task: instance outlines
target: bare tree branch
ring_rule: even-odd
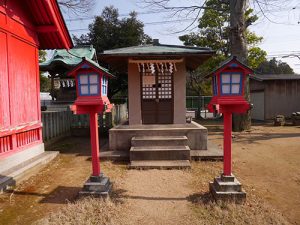
[[[58,0],[58,2],[64,12],[68,13],[72,13],[76,15],[82,14],[86,14],[91,11],[94,7],[96,3],[96,0]]]

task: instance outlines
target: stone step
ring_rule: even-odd
[[[142,146],[183,146],[188,145],[188,138],[185,136],[136,136],[131,139],[131,146],[135,147]]]
[[[218,177],[214,179],[214,186],[216,190],[216,191],[221,192],[240,192],[242,191],[241,184],[238,180],[235,179],[233,182],[226,182],[222,181],[220,177]]]
[[[130,152],[130,159],[131,161],[140,160],[190,160],[190,148],[187,146],[140,146],[138,147],[131,147]]]
[[[238,203],[242,203],[244,202],[246,198],[246,194],[242,189],[239,191],[230,191],[228,190],[224,191],[220,191],[215,187],[214,182],[210,182],[209,185],[210,192],[212,193],[213,197],[217,200],[228,201]]]
[[[48,151],[40,154],[15,166],[4,172],[0,175],[0,190],[6,190],[8,186],[14,186],[19,182],[23,180],[28,178],[43,167],[49,162],[56,157],[59,153],[60,152],[54,151]]]
[[[130,165],[129,166],[130,169],[187,169],[191,168],[191,165],[189,160],[144,160],[142,161],[131,161]]]

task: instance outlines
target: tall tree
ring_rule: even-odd
[[[286,63],[279,60],[278,62],[275,58],[270,59],[272,60],[267,61],[267,60],[261,63],[256,70],[258,72],[262,74],[294,74],[294,72],[292,68]]]
[[[139,45],[150,42],[151,38],[144,33],[144,26],[142,22],[137,19],[137,15],[135,12],[131,12],[128,18],[119,19],[119,15],[118,10],[112,6],[108,6],[110,7],[105,7],[100,16],[95,17],[95,19],[93,23],[89,25],[89,33],[79,37],[73,36],[74,41],[76,45],[83,45],[92,44],[96,49],[98,53],[102,52],[105,50]],[[117,77],[117,79],[111,79],[110,82],[108,94],[110,98],[118,93],[125,93],[127,89],[127,76],[116,71],[112,71]]]
[[[40,72],[40,92],[48,92],[50,89],[50,84],[51,86],[49,78],[43,75],[44,74]],[[43,62],[46,61],[47,52],[44,50],[39,50],[39,62]]]
[[[198,68],[197,71],[189,76],[187,81],[188,87],[198,91],[195,92],[204,94],[210,84],[204,77],[211,71],[223,60],[230,55],[237,55],[243,62],[248,61],[248,63],[252,68],[256,68],[259,64],[265,60],[266,52],[255,46],[263,39],[250,32],[247,28],[258,19],[257,16],[253,15],[253,11],[251,8],[247,8],[244,13],[243,19],[244,21],[242,34],[236,37],[231,33],[238,33],[235,31],[242,28],[236,28],[242,25],[236,23],[235,28],[231,28],[231,20],[235,20],[231,16],[231,5],[224,3],[220,5],[219,0],[207,0],[206,3],[207,8],[204,10],[202,15],[199,19],[199,31],[186,35],[181,36],[180,38],[184,43],[186,45],[192,45],[209,47],[217,52],[217,56],[211,59]],[[234,115],[233,124],[234,130],[248,129],[250,125],[250,116],[248,115],[244,118],[239,115]],[[236,49],[245,48],[242,54]],[[240,5],[237,10],[241,10]],[[245,96],[249,99],[249,94]],[[235,39],[240,39],[239,42]]]
[[[189,26],[180,31],[185,31],[192,27],[195,22],[202,17],[202,11],[211,9],[217,11],[224,11],[223,6],[226,5],[229,9],[230,14],[229,31],[229,42],[228,42],[231,55],[235,55],[243,62],[247,63],[247,57],[248,53],[246,37],[246,30],[248,23],[252,21],[247,19],[245,15],[248,6],[249,1],[254,5],[256,5],[259,12],[264,17],[268,19],[268,21],[273,21],[267,16],[267,12],[272,12],[272,8],[277,8],[278,11],[282,4],[277,0],[270,0],[266,1],[256,0],[215,0],[218,4],[213,7],[209,3],[213,1],[208,0],[204,0],[197,4],[193,5],[187,5],[181,6],[177,4],[172,5],[173,2],[170,0],[145,0],[143,1],[148,7],[152,7],[152,9],[162,9],[170,13],[174,16],[188,17],[193,13],[195,17]],[[234,115],[233,120],[233,131],[239,131],[247,129],[250,127],[250,114],[243,116],[238,116]],[[248,86],[249,82],[246,80],[246,90],[245,97],[249,100],[249,90]],[[258,49],[254,49],[249,53],[253,54],[257,53]],[[288,4],[289,0],[284,3]],[[262,54],[258,57],[262,58]]]

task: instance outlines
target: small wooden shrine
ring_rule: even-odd
[[[207,129],[196,122],[187,123],[186,118],[186,78],[190,70],[194,70],[206,60],[210,58],[215,52],[208,48],[193,47],[161,44],[155,39],[153,44],[116,49],[106,51],[98,55],[99,60],[105,62],[111,67],[121,72],[127,71],[128,77],[128,86],[129,118],[128,124],[122,124],[109,130],[109,149],[115,151],[122,151],[129,152],[131,162],[130,167],[135,168],[190,168],[191,151],[207,150]]]

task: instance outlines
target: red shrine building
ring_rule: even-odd
[[[68,49],[73,47],[72,41],[64,21],[63,17],[56,0],[0,0],[0,176],[0,181],[5,179],[5,172],[13,167],[25,162],[44,153],[44,147],[42,137],[42,129],[40,103],[39,56],[38,49]]]

